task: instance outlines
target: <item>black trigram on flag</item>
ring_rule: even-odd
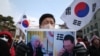
[[[81,26],[82,21],[81,21],[74,19],[73,24],[79,26]]]
[[[65,15],[71,15],[71,7],[69,7],[67,8],[65,13],[67,14]]]
[[[64,34],[59,34],[58,32],[57,36],[57,40],[63,40]]]

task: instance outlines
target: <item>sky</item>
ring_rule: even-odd
[[[11,16],[15,19],[14,20],[15,23],[19,21],[24,13],[25,14],[26,14],[29,20],[33,22],[34,20],[37,25],[38,23],[38,21],[41,15],[45,13],[49,13],[53,14],[56,20],[56,24],[63,24],[64,23],[60,18],[60,17],[64,11],[73,1],[74,0],[0,0],[0,14],[2,14],[4,16]]]

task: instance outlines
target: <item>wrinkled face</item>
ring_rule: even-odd
[[[74,44],[69,40],[64,40],[63,45],[64,45],[64,49],[65,49],[70,52],[71,51],[73,50],[74,46]]]
[[[33,44],[35,48],[39,47],[40,43],[40,41],[39,40],[35,40],[33,43]]]
[[[54,29],[55,27],[55,23],[53,19],[51,18],[45,18],[42,23],[41,22],[40,28],[47,29]]]

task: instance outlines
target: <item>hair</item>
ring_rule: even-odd
[[[42,23],[44,19],[45,20],[47,18],[52,18],[54,21],[55,23],[55,19],[53,15],[48,13],[47,13],[45,14],[44,14],[40,17],[39,22],[39,27]]]
[[[73,42],[74,44],[74,37],[71,35],[65,35],[64,39],[63,40],[63,41],[68,40],[70,40],[72,44]]]

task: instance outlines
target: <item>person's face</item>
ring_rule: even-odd
[[[93,41],[94,45],[100,45],[100,41],[97,39],[96,39]]]
[[[65,40],[63,43],[63,45],[64,49],[65,49],[70,52],[71,51],[73,50],[74,46],[74,44],[69,40]]]
[[[48,29],[52,28],[51,29],[55,28],[55,23],[53,19],[51,18],[45,18],[42,23],[41,22],[40,28]]]
[[[33,43],[35,48],[36,48],[40,45],[40,41],[39,40],[35,40],[34,43]]]

